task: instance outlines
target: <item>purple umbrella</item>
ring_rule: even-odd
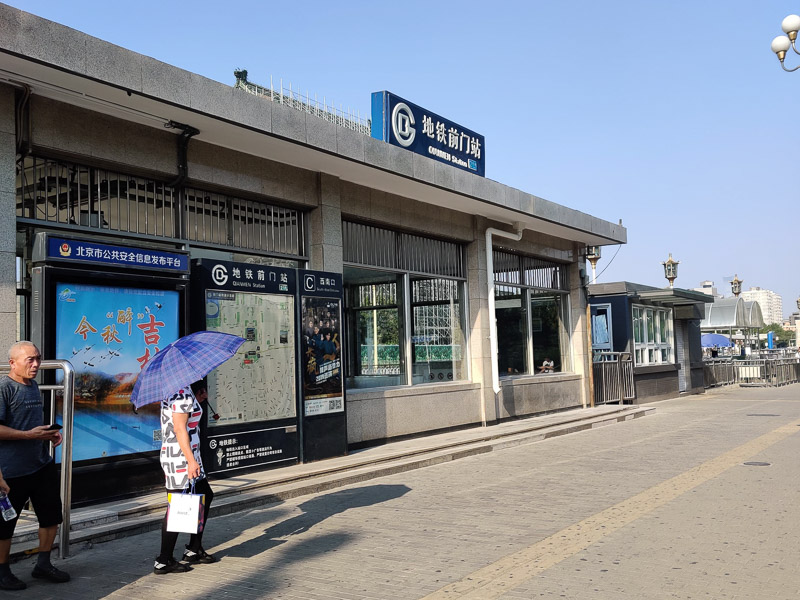
[[[245,340],[241,337],[225,333],[209,331],[201,331],[180,338],[159,351],[147,364],[139,374],[130,399],[135,408],[160,401],[186,386],[204,377],[214,369],[232,357]]]

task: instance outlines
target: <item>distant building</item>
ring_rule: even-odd
[[[765,324],[780,323],[783,321],[783,308],[781,296],[775,292],[757,287],[751,287],[750,289],[741,293],[741,297],[746,301],[757,301],[761,308],[762,314]]]
[[[709,295],[715,298],[721,298],[722,296],[714,285],[713,281],[706,280],[706,281],[701,282],[700,287],[693,288],[692,292],[693,291],[699,292],[704,294]]]

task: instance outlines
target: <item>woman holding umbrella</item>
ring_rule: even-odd
[[[173,554],[179,533],[167,531],[168,508],[162,526],[160,555],[155,559],[154,574],[164,574],[175,572],[187,572],[193,568],[188,564],[208,564],[216,562],[216,558],[206,552],[202,546],[202,536],[209,517],[209,509],[214,495],[202,467],[199,433],[203,409],[201,405],[208,397],[205,382],[199,380],[190,386],[186,386],[161,402],[162,446],[160,456],[161,465],[164,472],[168,494],[179,494],[189,486],[194,484],[194,493],[205,495],[201,508],[203,512],[198,533],[192,534],[183,555],[183,561],[175,561]]]
[[[162,528],[160,553],[154,564],[154,573],[187,572],[193,568],[188,563],[212,563],[218,560],[202,549],[202,536],[213,494],[202,467],[199,432],[203,410],[198,399],[202,401],[207,398],[205,384],[200,380],[217,367],[234,356],[245,340],[241,337],[221,332],[199,331],[180,338],[159,351],[140,372],[130,398],[134,409],[153,402],[160,402],[162,441],[160,460],[166,480],[167,492],[180,494],[193,484],[195,494],[204,494],[203,514],[196,534],[192,534],[181,562],[175,560],[173,554],[179,533],[167,531],[168,507]],[[189,387],[188,382],[196,382]]]

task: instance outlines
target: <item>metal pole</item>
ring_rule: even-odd
[[[40,391],[49,391],[51,395],[51,419],[55,420],[53,392],[58,391],[63,391],[62,408],[62,462],[60,491],[62,502],[62,524],[59,530],[59,558],[66,558],[69,554],[69,539],[71,511],[72,461],[72,447],[74,392],[74,369],[68,360],[43,360],[40,366],[40,370],[55,369],[62,369],[64,373],[63,383],[59,385],[50,385],[44,384],[39,386]],[[9,369],[8,365],[0,365],[0,374],[8,373]]]
[[[593,370],[594,370],[592,341],[591,320],[591,306],[587,300],[586,311],[586,326],[587,348],[588,366],[589,402],[589,406],[593,408],[595,406],[594,393],[594,377]],[[586,408],[586,402],[584,398],[583,404],[583,408]]]
[[[73,417],[74,399],[74,369],[68,360],[56,361],[60,363],[64,372],[62,409],[63,429],[61,483],[61,489],[63,520],[59,530],[59,555],[62,559],[69,556],[69,543],[71,523],[72,456]]]

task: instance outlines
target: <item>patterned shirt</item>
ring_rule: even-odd
[[[0,423],[16,430],[26,431],[44,424],[42,397],[36,381],[31,381],[29,385],[24,385],[4,375],[0,380]],[[0,467],[5,478],[21,477],[37,472],[52,460],[49,454],[49,443],[38,440],[0,440]]]
[[[166,488],[170,490],[181,490],[189,486],[188,469],[187,461],[180,448],[174,427],[173,413],[189,413],[187,426],[191,448],[195,459],[201,468],[201,477],[203,477],[202,470],[202,461],[200,453],[199,425],[203,412],[202,408],[189,387],[187,386],[161,402],[161,419],[162,445],[160,455],[160,462],[165,475]]]

